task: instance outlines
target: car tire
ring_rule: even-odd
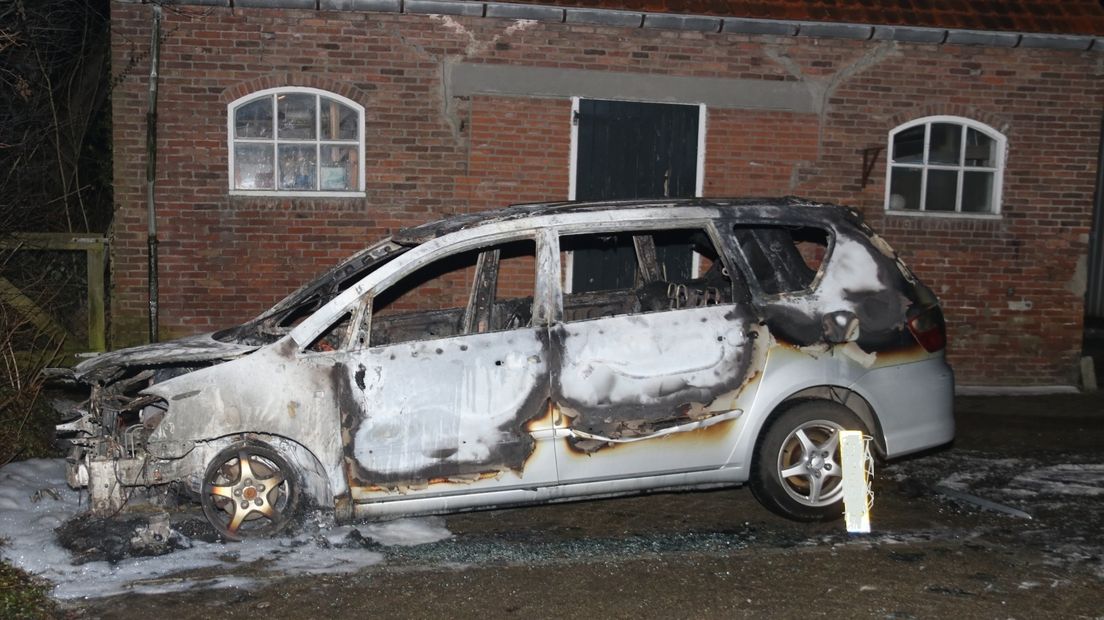
[[[843,494],[838,435],[839,430],[859,430],[866,433],[865,427],[855,414],[841,404],[825,400],[803,400],[785,409],[771,420],[757,442],[749,485],[756,499],[770,511],[792,520],[809,522],[834,520],[843,517],[842,498]]]
[[[222,537],[231,540],[271,536],[287,529],[297,518],[300,504],[301,486],[297,472],[279,452],[266,444],[255,441],[239,441],[220,451],[209,463],[204,473],[201,495],[201,502],[207,519]]]

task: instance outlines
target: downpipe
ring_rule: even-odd
[[[148,331],[149,342],[159,342],[159,314],[158,301],[159,297],[158,266],[158,246],[155,199],[157,142],[157,108],[162,8],[159,4],[152,4],[153,18],[151,42],[146,144],[147,158],[146,174],[147,188],[147,233],[149,320]]]

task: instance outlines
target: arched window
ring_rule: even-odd
[[[285,87],[258,91],[228,105],[228,127],[230,190],[232,194],[259,195],[359,196],[364,192],[364,107],[340,95],[312,88]]]
[[[1006,139],[1001,133],[986,125],[966,118],[943,116],[934,116],[914,120],[890,131],[885,201],[888,212],[979,215],[999,213]]]

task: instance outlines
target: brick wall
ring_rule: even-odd
[[[563,97],[450,96],[444,77],[449,62],[485,63],[710,78],[730,78],[806,84],[816,107],[811,113],[713,108],[707,114],[705,195],[798,195],[857,206],[944,300],[951,334],[951,359],[962,383],[1072,384],[1080,348],[1082,298],[1076,273],[1086,251],[1104,86],[1104,54],[1094,53],[745,36],[471,18],[341,12],[173,7],[164,11],[158,151],[158,211],[162,331],[173,336],[209,330],[246,320],[344,256],[399,227],[455,213],[526,201],[565,199],[569,190],[570,100]],[[226,108],[236,98],[272,86],[312,86],[344,95],[365,107],[367,190],[365,198],[291,199],[228,196]],[[954,114],[982,121],[1004,132],[1009,143],[1001,217],[989,220],[888,216],[883,213],[885,156],[882,151],[863,187],[863,150],[885,145],[888,132],[902,122],[934,114]],[[113,254],[112,337],[116,347],[143,339],[145,318],[145,126],[150,6],[117,2],[112,4],[116,200]]]

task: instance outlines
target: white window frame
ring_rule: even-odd
[[[912,216],[943,217],[993,218],[1000,217],[1003,179],[1007,149],[1007,139],[1003,133],[988,125],[965,117],[938,115],[916,119],[903,124],[890,131],[887,144],[884,207],[887,214]],[[939,123],[961,125],[960,161],[957,165],[928,163],[931,131],[931,125]],[[925,211],[929,170],[959,171],[954,211]],[[891,181],[894,168],[908,168],[922,171],[919,210],[891,209]],[[967,171],[990,172],[994,174],[991,200],[992,210],[987,212],[965,212],[961,211],[964,178]],[[921,163],[894,163],[893,158],[894,139],[897,134],[920,125],[925,126],[924,137],[923,159]],[[995,144],[994,165],[986,167],[965,165],[967,129],[974,129],[992,139]]]
[[[227,138],[229,170],[228,183],[230,195],[248,196],[299,197],[362,197],[366,195],[365,188],[366,169],[365,160],[365,138],[364,107],[354,101],[332,92],[308,87],[275,87],[254,92],[227,104]],[[320,160],[318,149],[325,145],[352,145],[350,140],[338,141],[322,139],[319,97],[325,97],[336,101],[354,110],[357,114],[357,139],[358,167],[355,190],[284,190],[276,189],[252,190],[235,188],[235,145],[240,144],[271,144],[274,150],[273,156],[274,167],[279,164],[277,146],[281,144],[315,145],[316,149],[316,166]],[[277,97],[282,94],[309,94],[315,96],[316,111],[315,116],[315,139],[280,139],[274,131],[272,138],[235,138],[236,111],[241,107],[261,98],[268,97],[272,99],[274,122],[277,117],[276,113]],[[274,170],[274,182],[278,185],[278,170]]]

